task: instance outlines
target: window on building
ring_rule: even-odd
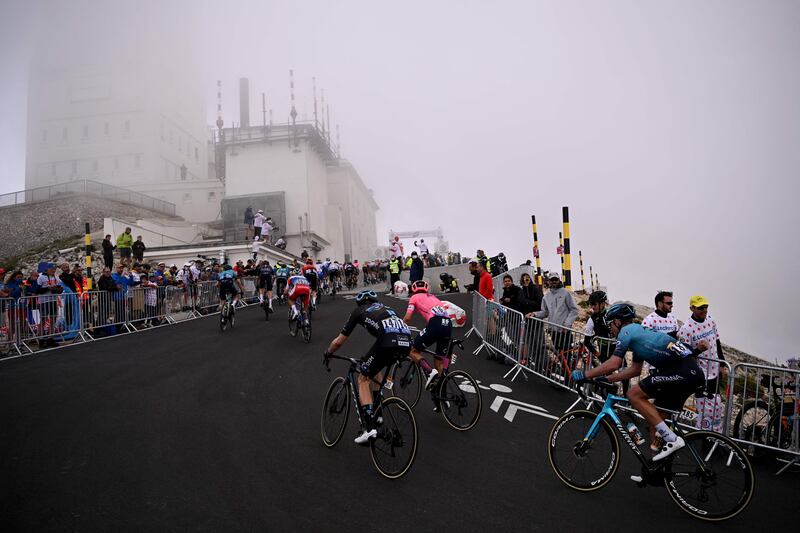
[[[212,191],[208,192],[208,202],[210,203],[214,203],[216,200],[216,193],[215,191]]]
[[[89,126],[86,124],[84,124],[82,130],[82,137],[84,140],[88,139],[89,133]]]
[[[110,134],[110,124],[107,122],[105,122],[104,125],[104,136],[108,137]]]
[[[140,154],[136,154],[134,157],[134,167],[137,169],[141,168],[141,156]]]

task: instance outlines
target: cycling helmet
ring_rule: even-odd
[[[444,272],[445,273],[441,273],[440,276],[439,276],[442,281],[448,280],[450,276],[448,273]]]
[[[419,292],[425,292],[425,293],[429,292],[429,285],[426,281],[422,280],[416,280],[411,286],[411,291],[413,295]]]
[[[631,320],[637,315],[634,308],[631,304],[624,302],[616,302],[610,306],[605,315],[605,320],[608,322],[615,319],[626,320]]]
[[[600,290],[592,292],[588,299],[588,303],[591,305],[600,303],[607,302],[607,296],[605,292]]]
[[[309,257],[309,258],[306,259],[306,264],[309,265],[313,265],[313,259]]]
[[[357,305],[361,305],[365,303],[372,302],[378,302],[377,295],[373,290],[363,290],[356,295],[355,300]]]

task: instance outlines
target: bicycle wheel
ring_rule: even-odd
[[[742,511],[749,503],[754,489],[754,478],[752,469],[746,455],[733,440],[720,434],[707,431],[694,431],[683,435],[686,445],[672,454],[666,461],[664,467],[664,479],[665,487],[676,504],[692,516],[709,521],[718,521],[732,518]]]
[[[308,344],[311,340],[311,331],[312,333],[311,325],[310,321],[306,321],[306,323],[302,328],[302,332],[303,340]]]
[[[415,407],[420,398],[423,386],[424,376],[417,365],[411,359],[406,358],[394,364],[391,372],[392,385],[391,394],[404,400],[411,408]]]
[[[265,315],[265,321],[269,321],[269,317],[270,313],[269,305],[267,300],[266,300],[262,303],[262,307],[264,311]]]
[[[344,432],[348,418],[351,400],[350,401],[349,383],[342,377],[338,377],[331,384],[326,395],[323,407],[321,419],[321,432],[323,443],[328,447],[333,447],[338,443]]]
[[[228,312],[228,305],[226,302],[223,306],[223,308],[220,313],[220,323],[219,323],[221,331],[224,332],[227,328],[228,322],[227,318]]]
[[[551,465],[557,476],[571,488],[586,492],[596,490],[606,485],[613,477],[619,465],[619,443],[616,433],[606,419],[602,420],[593,439],[589,441],[584,440],[591,427],[598,415],[588,410],[577,410],[564,414],[554,425],[548,440],[548,453]]]
[[[235,308],[232,304],[229,309],[230,309],[230,312],[228,320],[229,323],[232,330],[235,326]]]
[[[476,381],[466,372],[462,370],[456,370],[444,376],[440,383],[437,394],[439,409],[447,423],[456,430],[465,431],[471,429],[477,422],[480,416],[482,403],[480,390]]]
[[[417,446],[417,431],[416,424],[412,409],[401,398],[391,397],[383,400],[374,415],[376,420],[382,420],[377,426],[378,432],[376,438],[370,441],[370,451],[373,463],[380,473],[386,477],[392,479],[398,478],[405,474],[411,466],[415,457]]]

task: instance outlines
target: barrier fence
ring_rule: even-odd
[[[784,456],[782,471],[794,464],[800,464],[800,370],[738,362],[733,368],[729,362],[700,356],[698,362],[706,377],[704,389],[688,399],[681,412],[677,412],[678,422],[687,426],[724,433],[745,446],[771,450]],[[473,353],[477,355],[484,350],[501,355],[514,365],[504,376],[513,380],[519,375],[533,374],[560,388],[576,390],[571,377],[572,370],[593,368],[613,355],[615,344],[613,339],[593,337],[588,342],[583,332],[537,318],[527,317],[496,302],[487,300],[475,291],[472,303],[473,326],[467,336],[475,332],[481,339],[480,345]],[[621,384],[623,393],[631,383]],[[632,363],[628,354],[623,365]],[[656,372],[653,368],[643,372]]]
[[[47,294],[0,299],[0,356],[17,356],[69,343],[91,341],[98,338],[196,318],[216,311],[219,304],[219,293],[216,281],[206,281],[183,286],[139,286],[117,291],[91,291],[76,293],[65,288],[61,294]],[[245,277],[241,278],[244,291],[241,300],[243,306],[258,301],[255,278]]]

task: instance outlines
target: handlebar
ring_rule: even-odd
[[[323,365],[329,373],[330,371],[330,359],[336,359],[348,361],[353,365],[358,365],[358,361],[355,359],[349,357],[341,356],[334,354],[330,354],[326,353],[324,356]]]
[[[600,381],[593,379],[587,379],[577,386],[576,389],[579,395],[584,401],[588,401],[589,399],[586,393],[585,388],[586,385],[593,385],[606,390],[607,391],[616,391],[617,388],[616,383],[609,382],[604,380]]]

